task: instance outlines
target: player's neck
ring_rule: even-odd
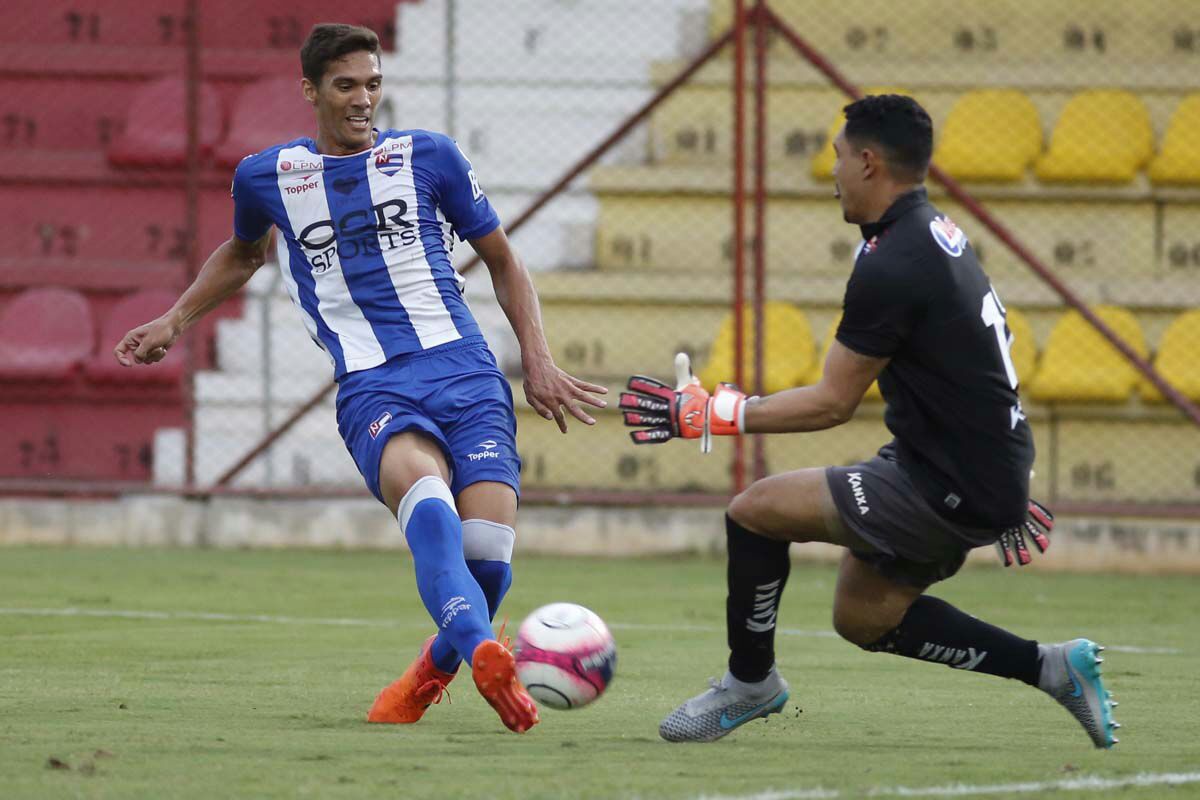
[[[886,213],[899,198],[919,188],[921,184],[907,183],[905,184],[892,184],[888,186],[887,191],[882,191],[872,199],[868,213],[869,221],[862,224],[874,224],[880,221]]]
[[[319,131],[315,143],[318,154],[332,156],[347,156],[365,152],[373,147],[378,134],[377,130],[372,130],[371,140],[360,146],[342,146],[332,137],[323,132]]]

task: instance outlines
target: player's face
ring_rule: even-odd
[[[859,204],[863,189],[861,164],[846,139],[844,128],[838,132],[833,142],[836,157],[832,172],[835,186],[835,196],[839,201],[843,211],[843,217],[846,222],[860,224]]]
[[[305,93],[316,109],[320,144],[335,151],[332,155],[355,153],[369,148],[374,144],[373,121],[382,93],[382,76],[376,55],[365,51],[357,51],[329,63],[318,88],[305,81]]]

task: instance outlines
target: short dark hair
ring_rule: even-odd
[[[911,178],[917,182],[924,180],[931,159],[933,147],[933,128],[930,116],[913,98],[894,94],[866,96],[844,107],[846,139],[860,143],[867,141],[879,145],[890,168],[901,177]]]
[[[329,62],[339,59],[351,53],[362,51],[366,51],[378,56],[380,49],[379,37],[369,28],[344,24],[322,23],[314,26],[300,50],[300,58],[303,76],[314,84],[319,84],[325,73]]]

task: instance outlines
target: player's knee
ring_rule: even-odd
[[[899,621],[880,613],[869,605],[835,598],[833,609],[833,626],[838,635],[849,642],[863,649],[868,649],[898,625]]]
[[[727,512],[728,516],[740,525],[750,530],[758,530],[757,520],[761,518],[764,507],[764,501],[763,492],[757,489],[758,484],[752,484],[735,496],[728,506]]]

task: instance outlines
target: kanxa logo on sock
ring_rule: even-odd
[[[918,658],[934,662],[947,664],[955,669],[974,670],[987,657],[988,651],[977,651],[970,647],[965,650],[936,644],[931,642],[925,642],[918,653]]]
[[[471,609],[472,607],[463,596],[454,596],[444,604],[441,610],[441,628],[447,628],[453,619],[460,613]]]
[[[861,473],[859,472],[852,472],[847,474],[847,478],[853,494],[853,496],[858,507],[860,515],[866,515],[869,511],[869,507],[865,495]]]
[[[775,626],[781,580],[777,580],[764,584],[755,587],[755,594],[753,615],[746,620],[746,626],[749,631],[756,633],[761,633],[772,630]]]

